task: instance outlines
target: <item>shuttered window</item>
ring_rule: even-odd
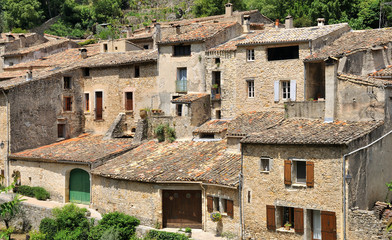
[[[133,111],[133,92],[126,92],[125,95],[125,110],[131,111],[132,109]]]
[[[275,206],[269,205],[266,206],[267,223],[267,229],[270,230],[276,230],[275,215]]]
[[[321,211],[321,227],[322,239],[325,240],[335,240],[337,239],[336,230],[336,216],[334,212]]]
[[[286,185],[290,185],[292,184],[291,177],[291,168],[292,162],[289,160],[285,160],[284,163],[284,184]]]
[[[294,228],[296,233],[304,233],[304,212],[302,208],[294,208]]]
[[[90,111],[90,104],[89,93],[85,93],[84,95],[85,97],[84,101],[85,99],[85,111],[88,112]]]
[[[226,204],[227,215],[232,218],[234,217],[233,205],[233,201],[232,200],[228,200],[227,199]]]
[[[211,196],[207,196],[207,208],[208,212],[213,212],[213,197]]]
[[[64,97],[64,111],[72,111],[72,97]]]
[[[314,187],[314,162],[306,162],[306,183],[307,187]]]

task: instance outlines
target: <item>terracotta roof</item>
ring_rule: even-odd
[[[392,77],[392,65],[388,65],[388,66],[383,69],[382,69],[371,74],[369,75],[379,77],[385,76]]]
[[[160,44],[178,43],[187,42],[204,41],[212,37],[228,28],[229,28],[239,23],[234,22],[223,22],[217,23],[210,22],[206,23],[197,23],[180,27],[182,32],[179,34],[170,34],[169,36],[163,37],[159,43]]]
[[[238,175],[240,171],[240,154],[230,153],[226,152],[227,144],[225,140],[215,142],[195,142],[191,141],[167,143],[159,143],[155,141],[150,141],[118,157],[95,169],[92,173],[100,176],[117,179],[146,182],[179,181],[199,182],[232,186],[238,186]]]
[[[257,132],[274,126],[278,124],[284,120],[284,113],[276,111],[266,111],[262,112],[255,112],[245,113],[241,114],[231,121],[229,125],[228,132],[228,136],[235,137],[237,136],[242,137],[250,133]]]
[[[2,55],[6,57],[12,56],[21,55],[47,48],[53,47],[59,45],[61,45],[65,43],[70,43],[73,41],[67,40],[55,40],[51,41],[48,41],[48,42],[33,46],[25,48],[21,48],[21,49],[14,51],[6,52]]]
[[[338,73],[338,79],[341,80],[345,81],[349,81],[353,83],[370,86],[380,87],[389,86],[392,84],[392,82],[390,79],[390,77],[383,78],[383,76],[360,76],[358,75]]]
[[[345,28],[349,29],[348,23],[343,23],[341,24],[328,25],[322,26],[318,26],[302,28],[292,28],[288,29],[284,28],[274,29],[263,31],[257,35],[252,38],[243,41],[237,44],[240,45],[256,45],[280,43],[303,42],[317,39],[331,33]]]
[[[210,95],[206,93],[188,93],[190,94],[183,95],[179,97],[172,100],[171,102],[174,103],[191,103],[204,97]]]
[[[84,67],[98,67],[118,65],[135,63],[136,62],[157,61],[158,57],[158,50],[137,50],[135,51],[120,52],[110,53],[105,53],[99,54],[90,58],[85,59],[79,64]]]
[[[385,28],[381,29],[362,30],[349,32],[344,34],[339,38],[329,45],[316,52],[312,55],[307,57],[304,61],[312,61],[316,60],[325,59],[329,57],[340,57],[344,55],[350,54],[354,52],[371,48],[377,46],[384,45],[391,42],[392,36],[392,28]]]
[[[22,76],[25,76],[28,70],[20,70],[16,71],[7,71],[0,73],[0,79],[10,79]],[[37,71],[33,71],[33,75],[35,72]]]
[[[383,124],[383,121],[360,122],[338,121],[331,123],[326,123],[321,120],[297,119],[288,119],[269,129],[265,129],[257,133],[250,134],[241,140],[242,143],[276,144],[317,144],[340,145],[347,144],[354,140],[366,135],[374,130]]]
[[[97,135],[83,134],[78,137],[65,140],[48,145],[11,154],[9,158],[15,159],[19,159],[48,161],[52,161],[56,162],[60,161],[81,162],[91,163],[100,160],[114,157],[136,147],[137,145],[132,143],[132,139],[127,138],[121,139],[115,139],[103,140],[103,136]]]
[[[199,127],[194,130],[193,133],[221,133],[227,130],[230,120],[214,119],[216,120],[211,120],[205,123]]]
[[[251,39],[252,38],[261,32],[262,31],[252,31],[251,33],[247,34],[243,34],[240,36],[232,39],[224,43],[212,48],[208,49],[207,52],[229,51],[235,51],[237,48],[237,44],[247,39]]]

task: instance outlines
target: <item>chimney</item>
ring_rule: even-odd
[[[157,49],[157,44],[160,42],[161,38],[161,25],[159,23],[155,23],[154,26],[155,32],[154,30],[153,39],[153,48],[156,49]]]
[[[19,34],[20,47],[23,48],[26,46],[26,39],[25,35],[21,34],[20,36]]]
[[[329,123],[333,122],[335,118],[336,114],[337,94],[337,80],[338,64],[338,60],[333,58],[328,58],[325,62],[325,111],[324,122]]]
[[[244,15],[243,18],[243,33],[250,33],[250,15]]]
[[[80,52],[82,59],[86,59],[88,57],[87,54],[87,49],[86,48],[82,48],[81,47]]]
[[[233,14],[233,4],[229,3],[228,3],[226,4],[225,5],[225,17],[231,17]]]
[[[128,25],[127,28],[127,38],[133,37],[132,36],[133,34],[132,29],[132,25]]]
[[[317,19],[318,25],[319,26],[324,26],[325,24],[325,19],[323,18],[319,18]]]
[[[293,17],[289,15],[289,17],[288,15],[285,19],[285,27],[286,29],[293,28],[294,28],[293,21]]]
[[[8,42],[10,42],[16,39],[15,38],[13,35],[9,34],[6,35],[6,41]]]
[[[176,30],[176,34],[181,34],[181,26],[179,25],[177,25],[175,26]]]
[[[32,70],[29,70],[26,74],[26,81],[28,81],[32,80],[33,76],[32,74]]]
[[[277,28],[278,30],[279,26],[279,19],[276,19],[275,22],[275,28]]]

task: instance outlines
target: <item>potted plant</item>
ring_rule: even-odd
[[[287,221],[284,225],[285,230],[290,230],[290,229],[292,225],[288,222]]]
[[[188,227],[186,228],[185,229],[185,235],[190,238],[192,235],[192,229]]]
[[[212,87],[212,89],[218,89],[219,85],[217,84],[213,84]]]
[[[219,212],[212,212],[210,216],[212,221],[215,222],[219,222],[221,220],[222,216]]]

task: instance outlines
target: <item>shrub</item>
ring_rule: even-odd
[[[85,46],[86,45],[93,44],[97,43],[97,40],[95,39],[88,39],[88,40],[77,43],[81,46]]]
[[[158,125],[155,129],[155,135],[156,135],[159,142],[163,142],[165,139],[165,126],[162,124]]]
[[[33,230],[29,232],[30,240],[46,240],[46,234]]]
[[[58,232],[56,234],[53,239],[56,240],[65,240],[63,239],[70,240],[79,240],[88,239],[87,229],[83,229],[79,227],[73,230],[65,229]]]
[[[79,227],[83,228],[88,229],[89,225],[88,221],[85,215],[88,209],[84,208],[80,208],[78,207],[74,204],[68,204],[61,208],[54,208],[52,211],[53,215],[55,218],[56,223],[60,230],[69,230],[71,231],[76,229]]]
[[[162,231],[150,230],[147,235],[147,239],[151,239],[168,240],[187,240],[190,239],[183,234],[182,234],[167,232]]]
[[[22,195],[30,197],[34,197],[39,200],[45,200],[50,198],[50,194],[44,188],[40,187],[31,187],[26,185],[22,185],[14,188],[14,192],[18,193]]]
[[[112,213],[104,214],[102,220],[100,220],[98,225],[91,231],[90,236],[94,239],[99,239],[104,236],[104,235],[107,230],[112,228],[112,234],[114,234],[114,231],[118,231],[119,237],[115,239],[122,240],[128,240],[134,235],[136,227],[141,223],[137,218],[121,213],[117,212]],[[107,235],[108,237],[110,233],[108,231]]]
[[[44,234],[46,235],[45,239],[53,239],[57,231],[57,225],[55,220],[50,218],[45,217],[47,218],[42,219],[39,226],[39,231]]]
[[[118,230],[113,227],[105,231],[100,239],[101,240],[115,240],[120,239],[120,234],[119,230]]]
[[[14,192],[18,193],[22,195],[30,197],[34,197],[33,189],[29,186],[23,185],[19,186],[18,186],[14,188]]]

